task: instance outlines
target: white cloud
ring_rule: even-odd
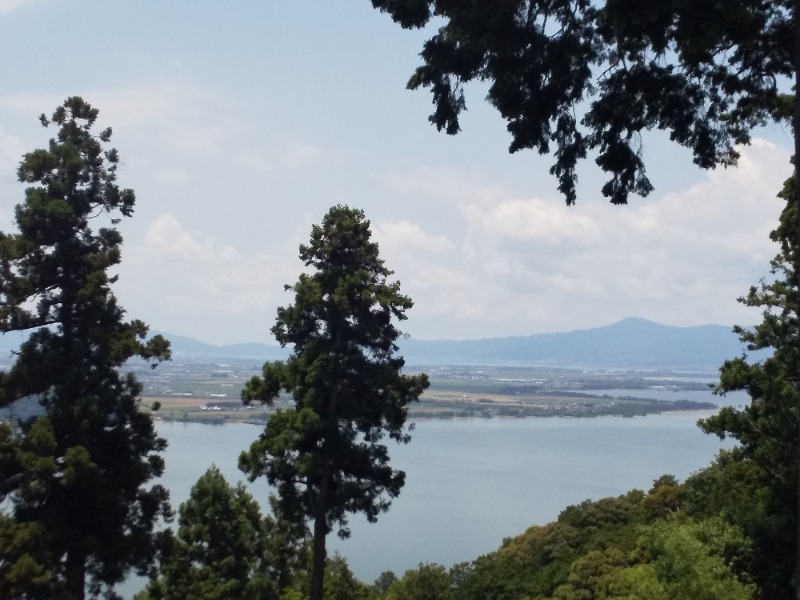
[[[401,271],[409,275],[403,282],[403,293],[408,294],[415,302],[415,306],[411,314],[413,318],[420,317],[431,326],[430,320],[439,320],[447,322],[452,333],[448,335],[439,333],[439,337],[464,337],[458,324],[471,322],[482,319],[488,311],[487,298],[476,291],[482,286],[481,277],[474,277],[467,270],[447,267],[434,264],[417,264],[415,267]],[[432,337],[429,335],[421,335],[415,332],[418,337]]]
[[[296,279],[300,265],[286,261],[284,251],[245,255],[231,244],[221,243],[206,234],[188,231],[174,216],[166,214],[152,221],[139,244],[134,243],[126,253],[121,267],[120,294],[124,305],[135,315],[151,315],[148,319],[154,328],[174,333],[192,335],[217,343],[232,343],[238,341],[273,341],[269,332],[278,304],[288,301],[283,294],[283,285]],[[197,334],[198,323],[205,334]]]
[[[442,235],[434,236],[424,231],[420,225],[404,219],[396,222],[385,222],[373,224],[372,228],[375,238],[378,242],[382,252],[387,252],[396,255],[410,251],[429,253],[436,253],[454,249],[453,243]]]
[[[165,214],[151,222],[145,235],[145,255],[152,258],[167,261],[217,263],[230,261],[239,259],[238,253],[230,246],[220,246],[212,238],[198,239],[184,228],[174,216]]]
[[[473,181],[457,187],[452,180],[443,187],[448,195],[437,198],[442,213],[452,215],[448,224],[429,214],[395,220],[373,220],[373,232],[382,256],[415,304],[401,328],[420,338],[481,338],[590,327],[636,315],[674,324],[753,322],[758,318],[740,307],[734,300],[768,271],[768,261],[776,250],[767,237],[782,207],[775,195],[788,171],[788,154],[780,148],[758,141],[743,153],[744,175],[732,170],[709,173],[705,180],[685,190],[616,207],[588,201],[568,209],[560,200],[518,197],[491,184],[484,189]],[[123,268],[131,270],[130,280],[157,292],[123,299],[134,310],[142,301],[154,304],[143,313],[157,313],[168,322],[159,328],[180,333],[202,329],[211,341],[272,340],[268,332],[278,306],[292,301],[282,285],[294,282],[303,266],[296,260],[296,245],[307,240],[308,223],[319,220],[315,213],[293,221],[281,237],[262,240],[270,249],[244,250],[243,240],[187,229],[176,216],[164,213],[151,221],[138,246],[126,255]]]
[[[556,202],[537,199],[529,200],[505,200],[489,205],[483,202],[463,203],[459,208],[472,228],[480,230],[485,234],[524,242],[528,244],[569,244],[592,245],[600,241],[602,236],[597,224],[586,215],[565,206],[563,202]]]
[[[523,198],[453,177],[428,178],[426,185],[448,195],[449,201],[469,225],[457,264],[450,264],[446,282],[441,271],[425,280],[425,270],[417,268],[406,291],[416,302],[412,333],[420,337],[436,337],[441,331],[462,331],[461,337],[487,337],[593,326],[636,315],[676,324],[754,322],[758,317],[736,304],[736,298],[768,271],[768,261],[777,251],[767,235],[776,224],[783,203],[775,197],[790,169],[787,151],[768,142],[755,139],[753,145],[743,149],[739,168],[708,172],[704,181],[685,190],[649,199],[633,199],[629,206],[615,207],[597,201],[566,208],[559,199]],[[430,262],[445,264],[431,253]],[[457,307],[469,303],[472,311]]]
[[[0,0],[0,15],[12,12],[21,8],[27,5],[34,3],[37,0]]]
[[[110,126],[116,131],[127,131],[130,135],[145,131],[158,144],[167,143],[183,152],[205,152],[219,148],[223,140],[232,134],[241,130],[240,121],[236,116],[224,116],[210,124],[209,118],[226,100],[219,93],[175,82],[154,81],[141,83],[134,83],[124,86],[92,89],[81,92],[81,96],[100,111],[98,125],[102,127]],[[0,95],[0,106],[29,115],[42,112],[49,116],[55,107],[62,103],[70,93],[48,92],[40,93],[19,92]]]
[[[386,184],[400,191],[409,196],[423,196],[444,201],[457,202],[468,198],[470,204],[490,206],[513,199],[512,195],[500,185],[476,181],[468,174],[451,167],[416,165],[408,170],[391,172],[386,176]]]

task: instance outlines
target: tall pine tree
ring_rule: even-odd
[[[411,299],[401,294],[399,283],[387,280],[393,273],[384,266],[363,211],[337,205],[329,210],[321,225],[313,227],[310,244],[300,246],[300,258],[312,271],[301,275],[296,285],[286,287],[295,293],[295,304],[279,308],[273,333],[282,345],[293,345],[293,353],[285,363],[266,363],[261,377],[254,377],[243,392],[243,399],[271,402],[282,389],[294,395],[295,408],[279,411],[271,417],[262,435],[240,459],[240,466],[252,479],[263,475],[278,489],[278,508],[282,517],[313,520],[313,551],[310,600],[322,600],[327,534],[338,524],[340,535],[348,536],[347,513],[363,512],[371,522],[387,509],[404,484],[405,474],[390,467],[388,449],[381,441],[385,436],[403,443],[409,440],[405,425],[409,403],[416,400],[428,386],[427,375],[401,375],[405,360],[395,354],[400,334],[393,321],[406,319],[405,311],[412,307]]]
[[[127,321],[110,288],[116,278],[107,272],[120,261],[121,234],[113,226],[133,213],[135,194],[116,185],[117,150],[106,148],[112,130],[92,132],[99,112],[79,97],[70,97],[49,119],[42,115],[41,124],[59,129],[47,148],[25,154],[18,171],[19,181],[30,184],[14,215],[18,233],[0,234],[0,332],[28,332],[11,369],[0,378],[0,400],[5,405],[30,396],[38,398],[43,414],[39,418],[4,426],[0,434],[0,495],[5,501],[0,519],[0,539],[13,542],[0,546],[0,594],[5,598],[49,597],[77,600],[107,592],[132,569],[145,573],[152,565],[156,544],[154,526],[160,517],[169,515],[168,494],[161,486],[147,484],[164,470],[160,453],[167,443],[156,435],[150,415],[139,408],[141,386],[133,376],[118,370],[129,358],[139,356],[156,363],[169,357],[169,343],[159,336],[147,339],[147,327],[140,320]]]

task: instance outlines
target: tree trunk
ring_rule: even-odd
[[[331,475],[331,460],[329,455],[325,455],[320,477],[319,492],[314,502],[314,520],[312,566],[310,586],[310,600],[323,600],[325,562],[326,564],[326,537],[328,533],[327,512],[327,497]],[[331,393],[328,408],[328,417],[332,418],[336,413],[339,391],[336,385]],[[335,345],[339,344],[341,340],[341,332],[337,332],[335,336]]]
[[[330,463],[327,459],[322,470],[319,493],[315,501],[314,512],[313,544],[312,567],[310,585],[310,600],[323,600],[325,563],[326,563],[326,538],[328,533],[327,514],[327,497],[330,475]]]
[[[794,144],[793,169],[795,181],[795,206],[798,229],[796,235],[800,238],[800,102],[798,98],[800,94],[800,0],[795,0],[792,17],[795,37],[794,57],[795,95],[792,129]],[[797,453],[796,478],[797,492],[796,504],[797,502],[795,532],[796,537],[795,556],[794,581],[797,599],[800,600],[800,407],[798,407]],[[794,261],[795,289],[795,294],[800,295],[800,239],[797,239]],[[800,346],[800,331],[796,343]]]
[[[313,552],[312,567],[310,586],[310,600],[322,600],[324,587],[324,574],[326,558],[326,546],[327,526],[325,514],[319,515],[319,510],[318,513],[315,517],[314,526]]]
[[[65,568],[66,588],[68,597],[72,600],[84,600],[86,584],[85,577],[85,554],[76,550],[72,550],[67,553]]]

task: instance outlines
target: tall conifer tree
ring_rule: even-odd
[[[141,386],[133,375],[118,371],[129,358],[139,356],[156,363],[169,357],[169,343],[159,336],[147,339],[147,327],[140,320],[127,321],[110,288],[116,278],[107,272],[120,261],[121,236],[114,226],[133,213],[135,194],[116,185],[117,150],[105,148],[112,131],[92,132],[99,112],[79,97],[70,97],[49,119],[42,115],[41,124],[59,129],[47,148],[25,154],[17,173],[21,182],[30,184],[14,215],[18,233],[0,234],[0,332],[28,332],[10,371],[0,378],[0,402],[7,404],[28,396],[38,397],[43,416],[4,427],[0,433],[0,499],[6,499],[0,525],[0,539],[14,542],[0,546],[0,595],[6,598],[48,597],[78,600],[110,591],[133,568],[141,572],[149,570],[155,554],[155,524],[160,517],[170,515],[166,492],[160,485],[146,486],[163,471],[162,451],[167,443],[156,435],[150,415],[138,408]]]
[[[363,512],[371,522],[387,509],[404,484],[405,474],[390,467],[387,447],[380,442],[385,435],[401,443],[409,440],[405,425],[409,403],[416,400],[428,386],[427,375],[401,375],[405,360],[395,354],[400,334],[393,321],[406,319],[405,311],[412,307],[411,299],[401,294],[399,283],[387,280],[393,273],[384,266],[363,211],[337,205],[329,210],[321,225],[313,226],[310,243],[300,247],[300,258],[312,271],[301,275],[296,285],[286,287],[295,293],[295,304],[280,308],[272,331],[279,343],[293,346],[293,353],[285,363],[266,363],[262,376],[251,379],[243,393],[243,399],[271,402],[282,389],[292,394],[296,404],[291,410],[280,410],[271,417],[262,435],[240,459],[240,466],[252,479],[264,475],[277,490],[282,517],[313,520],[313,551],[310,600],[322,600],[327,534],[338,524],[340,536],[348,536],[347,513]]]
[[[736,439],[740,445],[731,454],[737,459],[754,463],[769,497],[766,508],[767,515],[752,534],[757,547],[754,574],[767,597],[789,597],[793,591],[791,583],[796,562],[796,545],[798,490],[797,449],[800,442],[800,389],[800,322],[798,318],[800,303],[800,290],[797,285],[798,232],[794,177],[786,183],[780,195],[787,203],[777,228],[771,233],[771,239],[779,244],[780,251],[771,263],[772,280],[764,280],[739,300],[745,305],[763,309],[762,321],[752,329],[737,327],[737,331],[750,350],[771,349],[772,355],[757,363],[742,356],[725,362],[720,371],[720,393],[743,389],[750,395],[750,404],[742,409],[728,406],[721,409],[718,415],[701,421],[701,427],[707,432]]]

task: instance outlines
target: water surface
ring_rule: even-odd
[[[358,578],[371,583],[384,569],[400,573],[422,562],[436,562],[449,566],[496,549],[504,537],[517,534],[534,524],[543,524],[556,518],[563,507],[585,500],[620,494],[634,488],[648,489],[655,478],[668,472],[681,479],[709,463],[722,445],[717,438],[705,435],[695,425],[698,418],[712,413],[685,412],[637,417],[425,420],[417,423],[410,445],[389,444],[393,465],[407,472],[406,486],[389,511],[372,524],[359,514],[351,518],[352,537],[346,541],[330,536],[329,549],[345,556]],[[241,424],[211,425],[158,422],[158,432],[169,441],[164,482],[171,491],[174,507],[186,499],[193,483],[214,462],[232,483],[245,479],[236,467],[238,456],[260,434],[260,426]],[[251,492],[264,504],[270,489],[263,481],[250,486]]]

